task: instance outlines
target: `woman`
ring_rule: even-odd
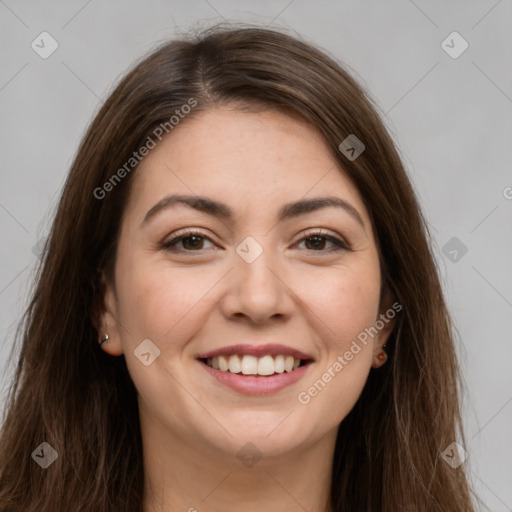
[[[450,322],[420,207],[393,143],[368,96],[341,66],[316,48],[275,30],[216,26],[193,40],[169,41],[135,66],[114,90],[90,125],[68,176],[44,254],[37,285],[23,324],[23,342],[4,420],[0,443],[0,511],[170,511],[178,510],[441,511],[475,511],[462,460],[450,465],[443,454],[456,442],[464,446],[459,409],[459,377]]]

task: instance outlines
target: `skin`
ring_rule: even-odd
[[[321,136],[309,124],[277,111],[245,113],[224,107],[202,112],[180,124],[140,163],[123,217],[115,268],[115,282],[107,284],[100,332],[109,333],[110,340],[101,347],[113,356],[124,355],[138,394],[146,479],[143,511],[279,511],[328,510],[332,459],[338,427],[359,397],[371,369],[384,363],[379,357],[394,324],[390,320],[325,387],[304,406],[296,397],[316,382],[351,345],[358,335],[391,306],[387,298],[379,309],[380,273],[378,254],[370,218],[356,187],[346,176]],[[215,381],[194,356],[229,344],[250,343],[272,342],[292,346],[312,355],[315,361],[299,381],[272,395],[251,397],[239,393]],[[173,205],[143,224],[146,213],[167,194],[203,195],[227,204],[235,211],[233,221],[217,218],[183,205]],[[346,211],[332,206],[277,223],[276,214],[284,203],[321,196],[335,196],[349,202],[360,214],[364,227]],[[263,253],[250,264],[237,254],[236,247],[249,235],[261,245]],[[159,356],[147,367],[133,353],[143,339],[150,339],[161,351]],[[196,228],[204,238],[179,242],[174,252],[160,245],[186,227]],[[235,454],[250,441],[262,457],[253,467],[246,467]],[[316,246],[309,232],[321,229],[349,244],[350,250],[332,251],[337,246],[323,238]]]

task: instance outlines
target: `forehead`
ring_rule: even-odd
[[[304,198],[321,195],[334,195],[350,201],[360,212],[366,224],[370,224],[368,215],[357,189],[336,160],[326,141],[316,129],[301,119],[274,110],[259,112],[243,112],[226,108],[218,108],[197,113],[192,117],[183,121],[156,145],[140,164],[135,173],[135,181],[130,199],[131,207],[150,208],[157,201],[169,193],[180,193],[214,197],[232,206],[235,211],[254,213],[275,205],[276,209],[283,203]]]

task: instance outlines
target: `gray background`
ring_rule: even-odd
[[[14,331],[24,306],[37,260],[37,244],[47,233],[55,202],[84,129],[114,83],[133,60],[173,34],[224,20],[276,25],[298,33],[344,62],[380,105],[385,121],[399,148],[430,223],[446,295],[460,335],[459,351],[468,389],[465,405],[465,429],[468,442],[470,477],[491,511],[512,511],[512,390],[511,365],[512,273],[510,269],[512,241],[512,120],[512,0],[450,1],[403,0],[385,1],[276,1],[192,0],[131,2],[86,0],[40,2],[0,0],[0,101],[2,150],[0,154],[0,224],[2,237],[0,253],[0,370],[4,370]],[[30,46],[43,30],[49,32],[60,46],[51,56],[43,60]],[[440,43],[455,30],[470,44],[458,58],[449,57]],[[4,392],[13,368],[8,368],[0,383]],[[453,41],[454,50],[461,48],[459,41]]]

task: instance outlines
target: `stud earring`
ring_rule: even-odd
[[[379,353],[378,356],[377,356],[380,361],[384,363],[385,362],[387,361],[387,353],[383,351],[384,352]]]
[[[101,340],[100,342],[99,340],[99,345],[101,346],[105,341],[109,343],[109,336],[110,335],[106,334],[105,335]]]

